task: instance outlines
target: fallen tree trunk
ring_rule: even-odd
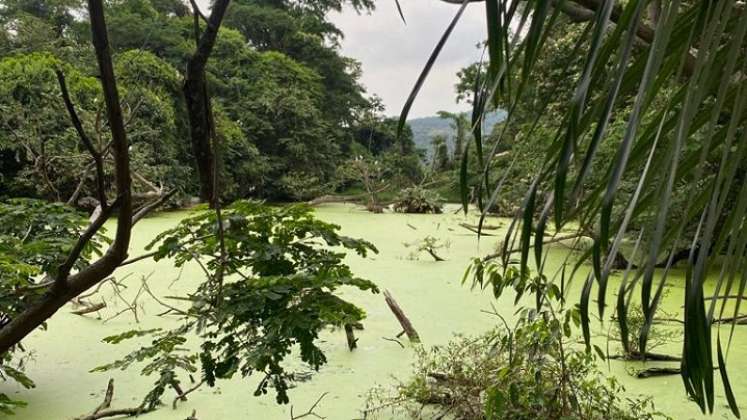
[[[675,368],[665,367],[654,367],[639,371],[636,375],[639,378],[646,378],[662,376],[674,375],[678,375],[681,373],[681,369],[679,367]]]
[[[645,354],[635,351],[627,354],[619,355],[611,355],[607,358],[614,360],[641,361],[645,360],[650,361],[681,361],[680,357],[663,354],[653,353],[646,352]]]
[[[313,206],[329,203],[357,203],[361,201],[366,196],[362,195],[324,195],[308,201],[307,202],[308,205]]]
[[[402,327],[404,332],[408,337],[411,342],[416,343],[420,343],[421,341],[419,336],[417,332],[412,325],[412,324],[396,301],[388,290],[384,291],[385,300],[390,309],[393,313],[399,322]]]

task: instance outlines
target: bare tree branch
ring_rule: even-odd
[[[6,352],[48,319],[71,299],[106,278],[126,259],[131,236],[132,216],[132,205],[128,142],[124,127],[109,43],[102,0],[88,0],[88,7],[93,43],[99,69],[112,139],[112,150],[114,158],[115,187],[118,199],[118,222],[113,243],[103,256],[84,269],[69,277],[65,283],[60,282],[60,287],[54,287],[0,329],[0,355]]]
[[[104,172],[102,155],[94,146],[84,129],[71,100],[64,75],[60,69],[55,69],[63,100],[73,125],[80,139],[84,146],[93,158],[96,174],[97,189],[98,199],[102,208],[108,207],[104,183]]]
[[[135,214],[132,219],[132,225],[134,225],[138,222],[153,210],[161,205],[165,202],[176,193],[176,189],[174,189],[165,194],[161,195],[158,199],[144,206],[138,210]]]
[[[123,416],[127,417],[138,416],[154,410],[142,405],[138,407],[118,409],[109,409],[113,398],[114,390],[114,382],[111,378],[108,383],[106,394],[103,402],[90,414],[77,417],[75,420],[96,420],[108,417],[116,417]]]
[[[110,206],[101,208],[100,212],[93,220],[86,230],[82,233],[66,259],[59,267],[55,280],[56,284],[60,287],[63,287],[73,267],[78,260],[85,246],[93,237],[110,217],[114,210],[118,205],[118,199]]]
[[[194,14],[198,16],[206,23],[208,23],[208,19],[201,11],[198,4],[197,4],[195,0],[189,0]]]

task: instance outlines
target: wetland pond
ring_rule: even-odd
[[[513,297],[508,294],[496,302],[489,291],[472,290],[460,282],[471,258],[492,252],[504,231],[492,231],[496,236],[484,236],[478,241],[476,235],[460,226],[462,222],[474,223],[475,215],[464,216],[456,206],[450,206],[440,215],[373,214],[352,205],[328,204],[314,210],[320,219],[340,225],[342,234],[372,241],[380,252],[365,259],[352,255],[346,260],[356,275],[372,280],[382,289],[391,292],[417,329],[425,346],[446,344],[455,334],[476,335],[491,328],[497,324],[496,316],[486,313],[495,309],[509,320],[514,314]],[[111,318],[126,307],[124,301],[134,298],[144,275],[152,292],[159,296],[182,295],[193,290],[201,274],[196,267],[188,266],[181,272],[165,261],[144,260],[121,268],[114,274],[128,286],[118,298],[106,284],[98,295],[109,304],[98,315],[80,316],[71,314],[71,306],[64,307],[50,320],[48,331],[37,331],[24,344],[33,351],[26,372],[37,384],[33,390],[14,389],[8,382],[0,383],[3,391],[29,405],[18,410],[15,419],[69,419],[90,412],[101,403],[109,377],[116,383],[112,408],[137,406],[156,378],[140,376],[138,369],[89,374],[90,369],[114,361],[137,347],[137,343],[113,345],[102,342],[103,337],[132,329],[175,326],[175,320],[157,315],[164,310],[148,296],[138,298],[138,323],[129,311]],[[329,363],[289,392],[295,414],[304,412],[325,393],[315,412],[331,420],[361,419],[368,391],[376,385],[390,386],[409,376],[415,352],[406,339],[401,340],[405,348],[389,340],[400,332],[400,326],[385,303],[383,296],[347,289],[343,294],[366,311],[365,330],[357,331],[358,349],[349,352],[343,330],[327,331],[321,337]],[[195,409],[199,420],[226,419],[290,419],[290,405],[276,405],[273,391],[262,397],[252,396],[258,378],[241,379],[238,374],[234,380],[218,382],[214,388],[204,386],[194,392],[174,410],[170,405],[170,397],[161,409],[140,417],[145,420],[186,419]],[[675,419],[703,418],[695,404],[688,401],[679,375],[636,380],[628,371],[641,368],[641,363],[600,362],[604,373],[618,377],[629,393],[652,395],[657,408]],[[178,222],[187,211],[159,213],[140,222],[134,230],[131,256],[138,256],[156,234]],[[732,387],[738,398],[747,398],[747,375],[743,374],[745,359],[745,327],[737,326],[729,354]],[[449,242],[449,247],[440,251],[446,261],[436,262],[425,253],[413,259],[412,248],[404,245],[429,235]],[[684,285],[681,273],[668,276],[668,292],[663,308],[673,316],[679,316]],[[608,321],[597,329],[596,344],[617,353],[617,343],[599,336],[611,326]],[[720,388],[716,400],[717,412],[711,418],[731,418]],[[678,339],[655,350],[677,355],[682,344]],[[558,249],[557,256],[551,255],[547,267],[557,266],[566,253]],[[384,410],[368,418],[401,418],[395,413]],[[677,367],[679,363],[650,362],[645,365]],[[290,363],[300,371],[309,371],[308,367],[296,362]],[[492,219],[487,223],[508,225],[506,220]],[[609,295],[614,295],[618,287],[611,283]]]

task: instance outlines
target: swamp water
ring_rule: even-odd
[[[328,205],[317,208],[316,213],[322,220],[339,224],[344,235],[368,239],[378,247],[380,253],[364,259],[351,255],[347,260],[356,275],[373,280],[383,290],[389,290],[411,320],[425,346],[444,344],[456,333],[474,335],[496,326],[496,316],[485,313],[495,307],[501,315],[510,318],[515,310],[511,293],[496,302],[490,292],[472,291],[460,282],[471,257],[491,253],[503,232],[477,240],[474,234],[459,226],[460,221],[474,223],[474,215],[465,217],[452,206],[443,215],[372,214],[350,205]],[[164,310],[147,295],[139,297],[138,323],[129,311],[111,318],[127,306],[113,294],[111,285],[105,285],[92,301],[103,298],[109,306],[99,312],[101,317],[72,315],[69,306],[61,309],[49,323],[49,331],[37,331],[25,343],[32,353],[27,372],[37,385],[33,390],[22,390],[0,381],[0,390],[27,402],[30,406],[18,410],[15,419],[67,419],[89,413],[101,403],[108,379],[113,377],[115,386],[112,408],[136,407],[156,377],[140,377],[138,370],[87,373],[90,369],[113,361],[138,347],[136,340],[129,344],[112,345],[101,342],[103,337],[136,328],[173,327],[175,321],[157,315]],[[409,375],[414,352],[404,336],[401,340],[405,348],[384,338],[392,338],[402,330],[381,296],[347,289],[342,294],[366,310],[365,330],[356,331],[358,349],[348,352],[344,331],[324,332],[321,337],[329,363],[289,392],[295,415],[303,413],[326,392],[314,412],[331,420],[360,419],[368,390],[377,385],[390,385]],[[290,405],[279,406],[275,403],[273,390],[263,397],[252,397],[258,378],[218,382],[215,388],[204,386],[191,394],[187,402],[180,402],[176,410],[171,408],[172,391],[167,392],[166,405],[140,418],[147,420],[169,419],[183,420],[195,410],[199,420],[236,419],[282,420],[290,418]],[[687,401],[679,375],[638,380],[629,375],[627,371],[641,368],[641,364],[614,362],[601,366],[605,373],[617,376],[631,394],[653,394],[656,407],[676,419],[702,418],[696,404]],[[121,294],[125,301],[137,295],[143,276],[149,276],[147,284],[159,296],[182,295],[194,289],[200,275],[196,267],[186,267],[181,273],[167,261],[156,262],[145,260],[122,268],[114,274],[129,287]],[[186,212],[161,213],[142,221],[135,227],[131,256],[140,255],[143,248],[157,233],[176,224]],[[746,327],[737,327],[729,356],[732,387],[741,403],[747,396],[747,377],[744,373]],[[404,243],[419,240],[428,235],[450,241],[450,247],[439,252],[447,261],[435,262],[425,253],[413,259]],[[663,308],[675,317],[680,311],[683,289],[682,276],[670,275],[668,282],[671,287]],[[719,393],[716,400],[717,412],[712,418],[731,418],[717,377]],[[654,351],[678,354],[682,342],[673,342]],[[368,418],[398,418],[394,413],[385,410]],[[559,264],[562,254],[548,260],[549,273]],[[612,279],[608,301],[613,305],[617,279]],[[679,366],[675,363],[649,363],[645,366]],[[609,342],[610,353],[617,353],[617,343]],[[597,337],[595,343],[606,348],[604,337]],[[300,371],[310,371],[306,366],[292,362]],[[488,224],[508,223],[492,218]],[[192,386],[183,378],[182,383],[185,388]],[[609,321],[598,331],[607,330]]]

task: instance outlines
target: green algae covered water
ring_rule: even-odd
[[[376,245],[380,252],[366,259],[350,256],[346,261],[357,275],[373,280],[383,289],[390,291],[411,320],[426,346],[444,344],[456,334],[477,334],[495,326],[496,317],[485,313],[496,308],[503,316],[511,317],[515,309],[510,295],[496,302],[489,293],[471,290],[460,281],[471,258],[492,252],[502,234],[477,240],[476,235],[458,225],[464,221],[474,223],[474,216],[464,216],[453,207],[442,215],[373,214],[353,206],[336,204],[319,207],[316,212],[321,219],[341,225],[343,234],[367,239]],[[115,317],[137,293],[144,276],[153,293],[161,296],[182,295],[192,290],[198,282],[200,273],[194,266],[178,270],[165,261],[144,260],[120,269],[115,275],[128,286],[118,298],[107,284],[93,300],[104,299],[108,304],[99,317],[73,315],[69,306],[61,309],[49,323],[48,331],[37,331],[24,343],[31,351],[27,366],[28,375],[36,382],[36,389],[24,390],[0,381],[0,390],[29,403],[28,407],[17,410],[16,419],[68,419],[89,413],[100,404],[109,378],[114,378],[115,390],[112,408],[137,406],[156,377],[141,377],[136,369],[101,373],[88,373],[91,369],[117,359],[137,347],[137,342],[115,346],[101,342],[103,337],[131,329],[175,326],[173,319],[157,315],[164,309],[144,295],[138,299],[138,320],[129,311]],[[321,336],[329,363],[289,392],[295,415],[303,413],[326,392],[315,412],[331,420],[361,419],[368,390],[377,385],[389,386],[408,376],[414,355],[413,349],[404,339],[405,348],[384,338],[393,338],[402,330],[381,296],[345,289],[343,295],[366,310],[365,330],[357,331],[358,349],[348,352],[344,331],[328,331]],[[226,419],[290,419],[290,405],[278,406],[272,393],[262,397],[252,397],[257,378],[219,382],[215,388],[203,386],[172,410],[169,394],[165,407],[141,417],[147,420],[187,418],[195,410],[199,420]],[[677,419],[703,418],[695,404],[687,400],[679,376],[668,376],[641,380],[633,378],[628,372],[642,367],[640,363],[613,362],[602,366],[605,371],[621,380],[631,394],[653,395],[657,409]],[[161,213],[142,221],[135,227],[131,255],[136,257],[157,233],[177,223],[187,212]],[[732,386],[738,398],[747,399],[747,376],[742,374],[745,366],[745,327],[737,327],[729,355]],[[449,247],[439,251],[447,261],[435,262],[426,253],[414,259],[412,248],[404,245],[429,235],[449,243]],[[680,314],[683,290],[681,273],[668,277],[668,294],[663,308],[673,316]],[[721,392],[716,401],[716,418],[731,418]],[[655,350],[677,355],[682,342],[672,342]],[[396,413],[383,411],[367,418],[398,418]],[[560,251],[548,261],[548,267],[557,266],[563,256]],[[676,363],[648,363],[645,367],[660,366],[677,367]],[[488,224],[507,224],[505,220],[493,219]],[[607,344],[603,338],[596,339],[603,349]],[[290,363],[299,370],[309,370],[302,365]],[[616,344],[610,341],[610,352],[614,354]],[[608,323],[598,328],[600,332],[610,327]],[[612,294],[618,288],[612,283],[609,288]]]

